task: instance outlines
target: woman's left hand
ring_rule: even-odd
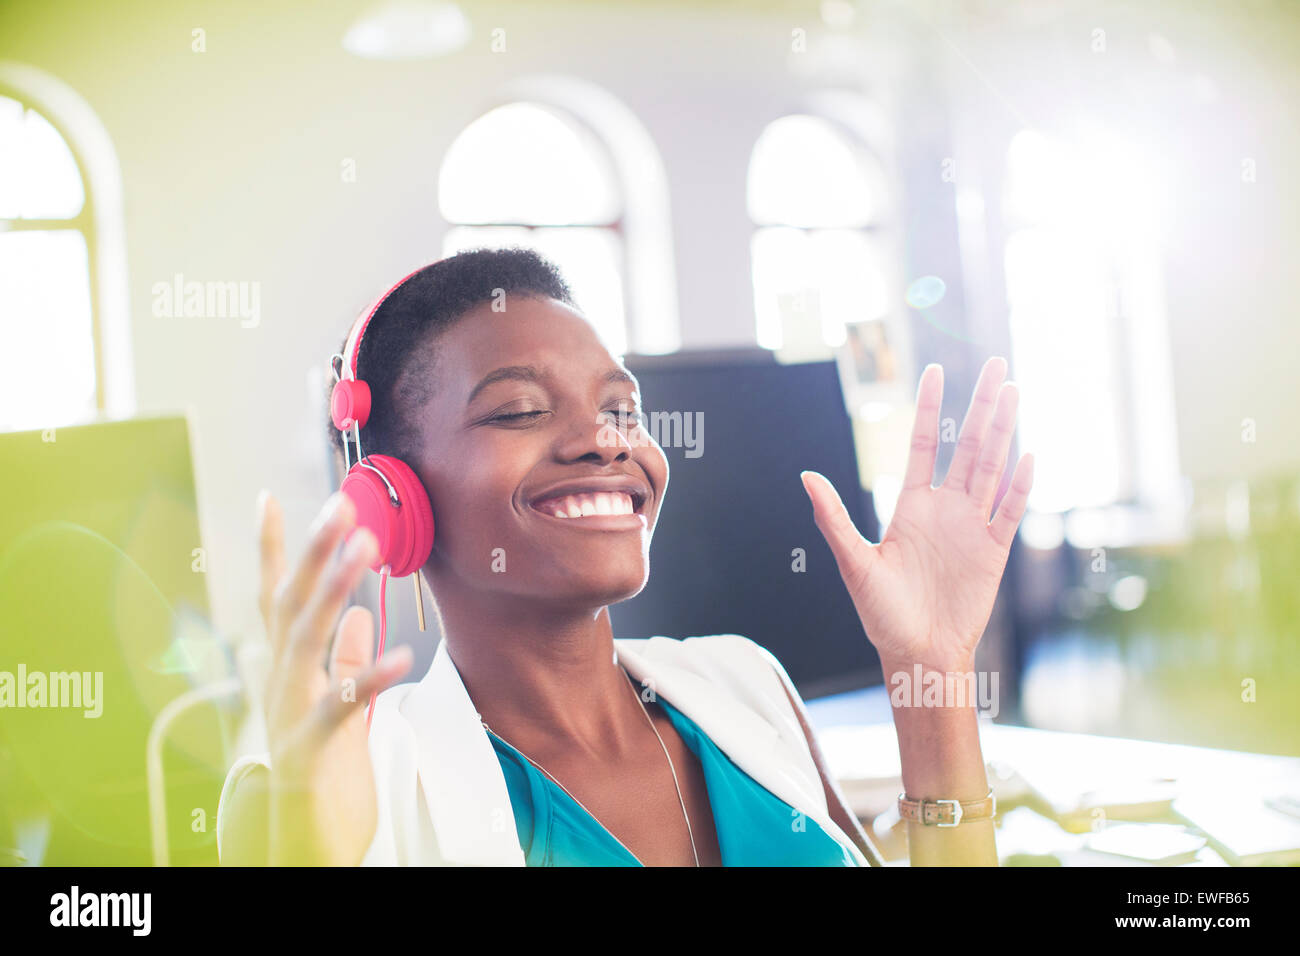
[[[1028,453],[1019,459],[997,513],[989,520],[1015,427],[1019,391],[1013,383],[1002,384],[1008,367],[1004,359],[995,356],[985,364],[961,429],[952,463],[942,484],[932,488],[943,384],[942,366],[928,365],[921,376],[906,476],[890,522],[879,545],[870,543],[858,532],[832,484],[817,472],[803,472],[804,486],[813,503],[816,524],[827,540],[867,635],[877,649],[887,670],[921,664],[929,670],[971,671],[975,649],[989,618],[1011,545],[1024,511],[1032,483],[1033,459]]]

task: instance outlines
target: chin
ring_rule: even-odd
[[[549,592],[554,596],[560,595],[563,602],[569,604],[579,604],[592,607],[602,607],[619,603],[633,598],[643,590],[648,580],[648,571],[643,567],[634,572],[622,575],[606,572],[596,579],[570,580],[567,587],[558,586]]]

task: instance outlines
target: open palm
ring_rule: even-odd
[[[828,542],[866,633],[888,667],[918,664],[945,671],[970,670],[974,652],[988,620],[1016,530],[1023,515],[1032,483],[1033,459],[1028,453],[1020,458],[996,514],[989,520],[1013,437],[1019,392],[1014,383],[1003,383],[1008,368],[1004,359],[995,356],[984,365],[961,430],[952,463],[942,484],[932,488],[943,386],[942,366],[928,365],[921,377],[906,476],[892,518],[880,543],[872,544],[859,533],[832,484],[816,472],[803,472],[805,488],[813,502],[815,521]]]

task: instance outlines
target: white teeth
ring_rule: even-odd
[[[629,515],[635,513],[632,495],[622,492],[601,492],[571,495],[548,501],[545,508],[557,518],[577,518],[601,515]]]

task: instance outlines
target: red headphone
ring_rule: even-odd
[[[413,575],[420,630],[426,630],[419,572],[431,553],[434,536],[434,521],[429,496],[415,472],[402,460],[388,455],[364,455],[359,431],[367,424],[372,408],[372,394],[368,383],[357,378],[358,355],[363,336],[380,306],[410,278],[424,269],[427,265],[405,276],[360,315],[347,338],[343,354],[331,355],[330,366],[336,381],[330,397],[331,422],[341,431],[347,472],[340,489],[355,505],[357,527],[366,527],[376,536],[379,554],[371,569],[379,572],[379,638],[375,661],[382,657],[386,638],[386,582],[389,576]],[[377,694],[372,692],[367,713],[367,730],[373,716]],[[356,462],[352,464],[349,453],[349,430],[356,447]]]
[[[413,470],[398,458],[381,454],[364,455],[359,431],[367,424],[372,408],[372,393],[367,383],[357,378],[358,355],[362,339],[378,309],[406,281],[428,266],[424,266],[403,278],[366,309],[353,325],[342,355],[331,356],[331,370],[336,380],[330,399],[332,423],[341,431],[347,472],[340,489],[355,504],[358,527],[367,527],[377,538],[379,555],[371,570],[380,571],[387,565],[389,576],[401,577],[418,572],[430,555],[434,537],[434,520],[427,492]],[[349,454],[349,431],[356,445],[356,462],[352,464]],[[341,371],[334,364],[339,359]]]

